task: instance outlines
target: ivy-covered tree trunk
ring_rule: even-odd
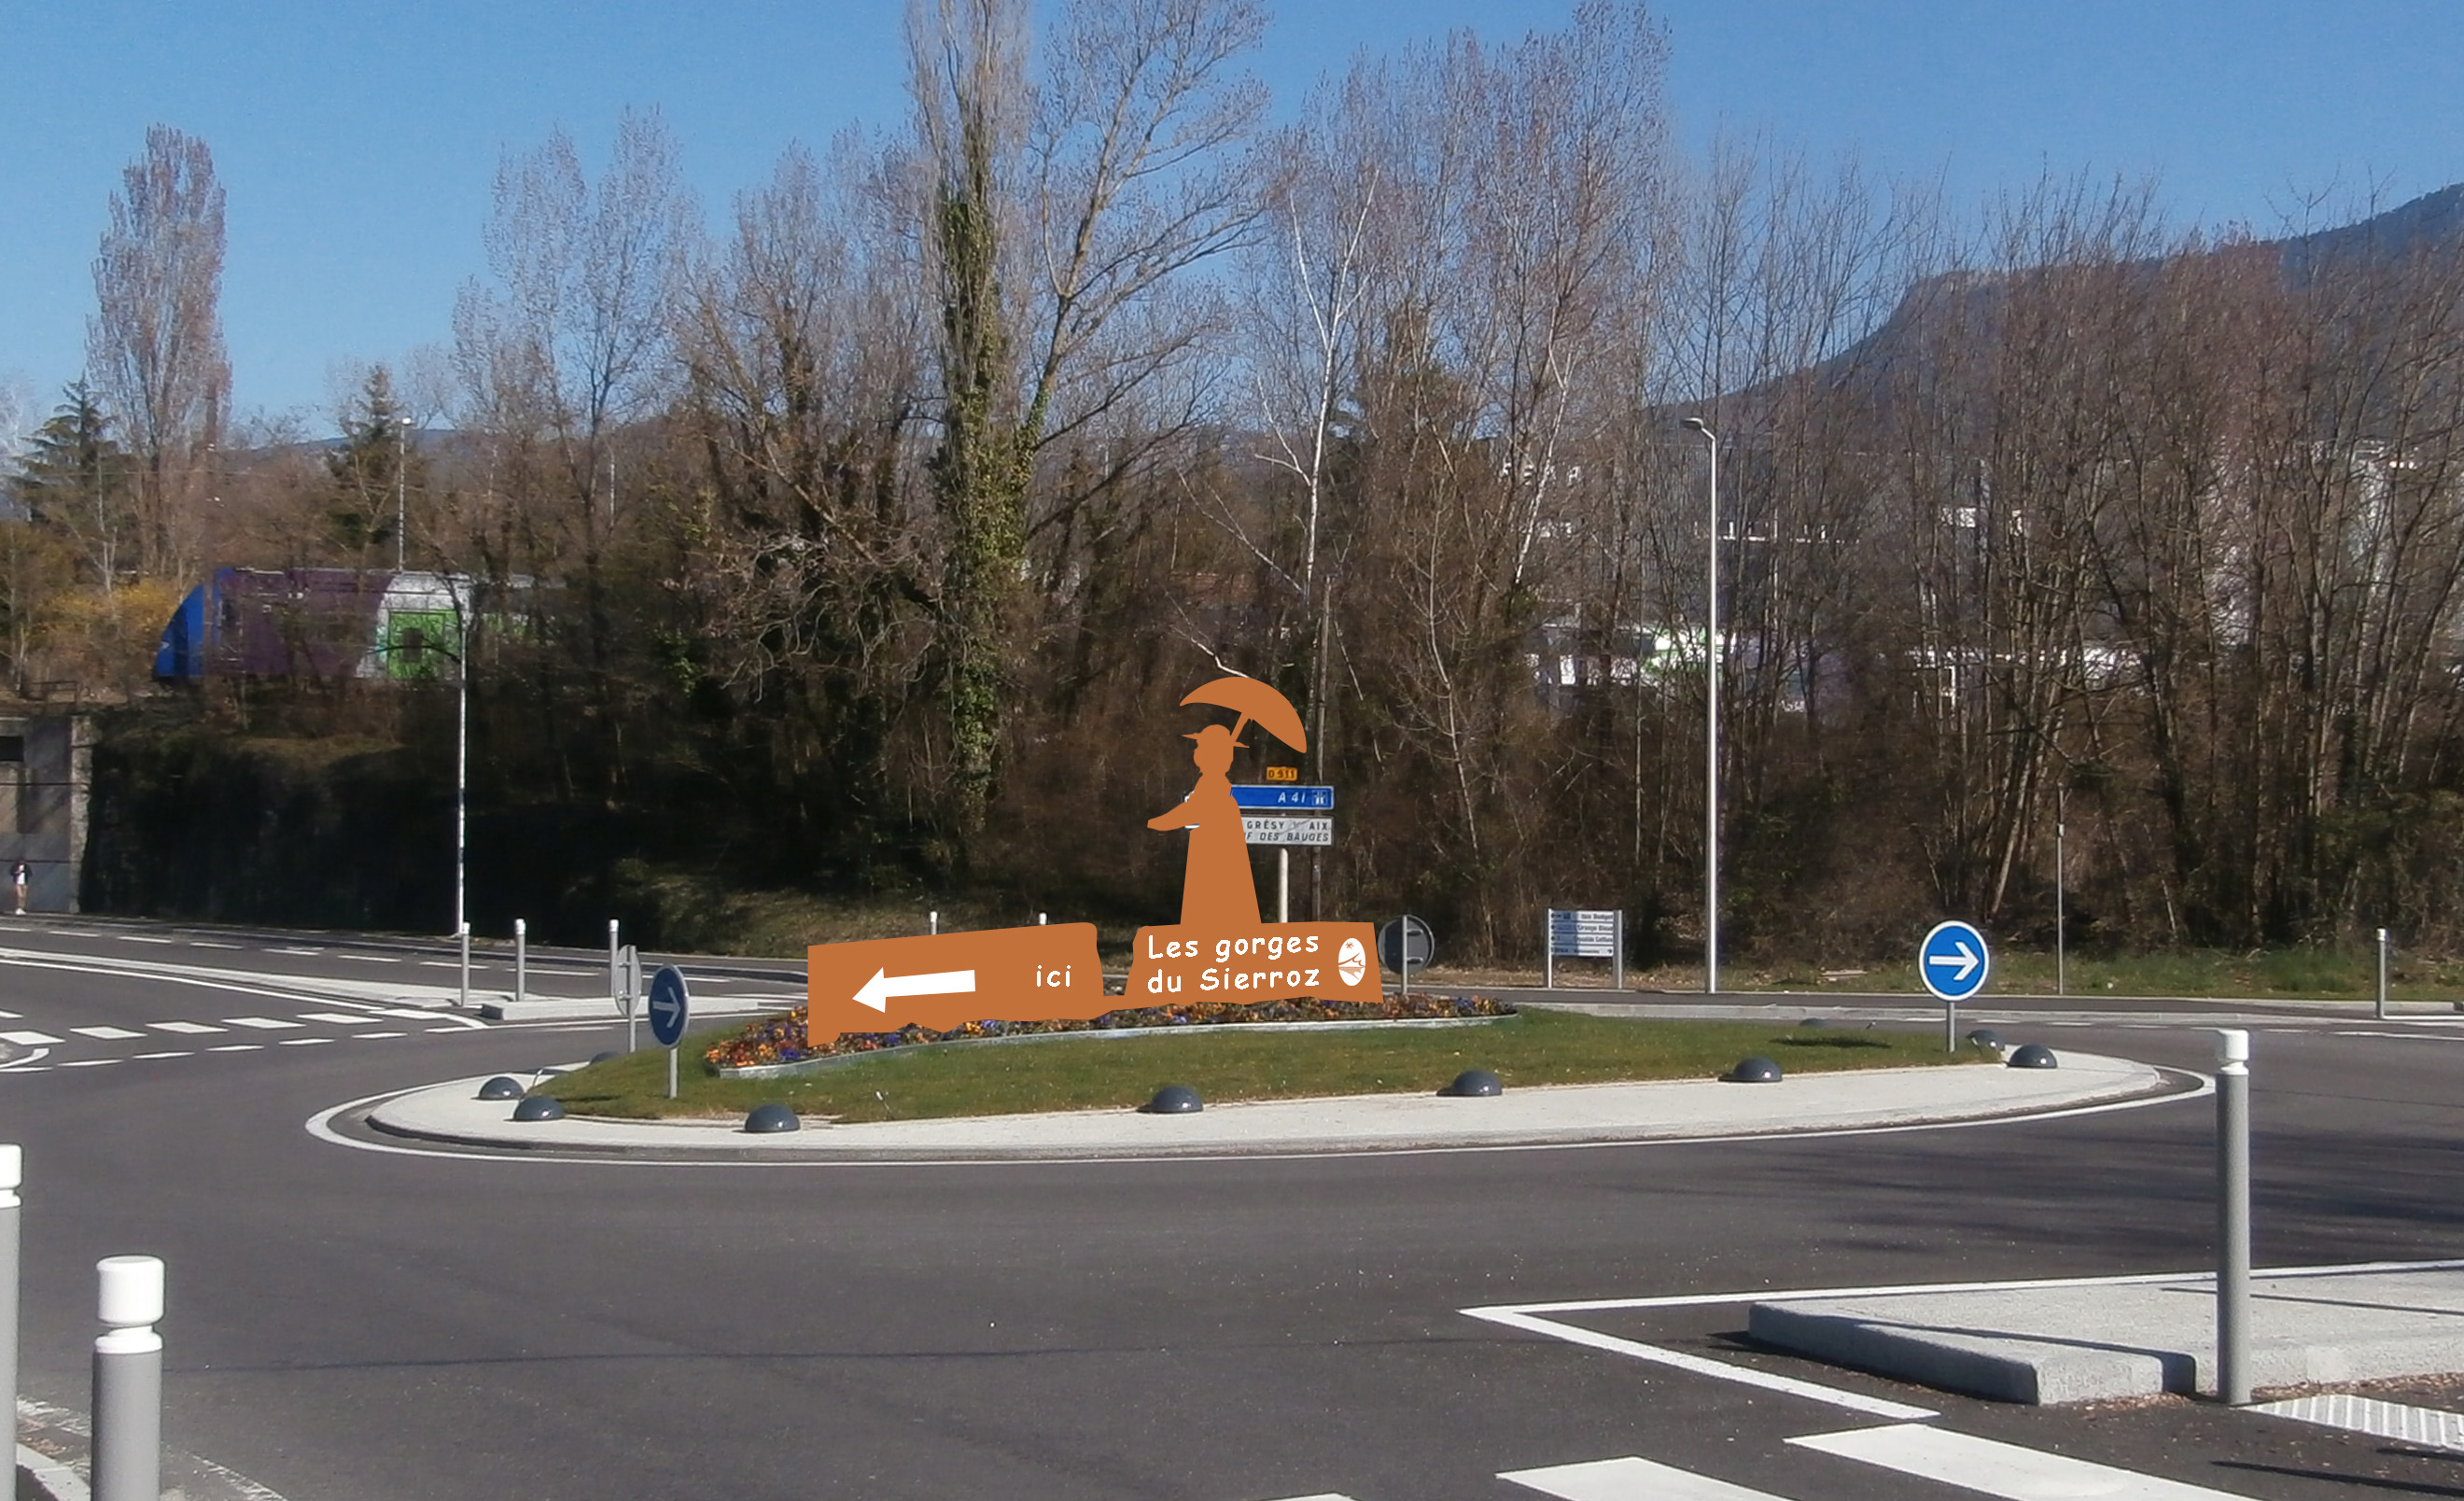
[[[1002,313],[998,269],[1000,246],[989,126],[973,111],[962,131],[960,172],[940,189],[933,228],[942,276],[942,333],[947,402],[942,440],[931,465],[932,488],[949,534],[941,598],[942,695],[951,741],[950,820],[960,838],[979,830],[997,785],[1004,704],[1004,644],[1013,619],[1025,550],[1025,503],[1031,441],[1007,411],[1010,342]]]

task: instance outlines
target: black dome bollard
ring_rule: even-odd
[[[1783,1071],[1778,1064],[1770,1059],[1757,1056],[1750,1056],[1742,1060],[1727,1073],[1721,1076],[1723,1082],[1754,1083],[1780,1082],[1783,1078]]]
[[[565,1113],[561,1101],[552,1096],[537,1095],[523,1098],[516,1107],[512,1119],[517,1122],[535,1122],[563,1119]]]
[[[1966,1034],[1966,1041],[1972,1045],[2000,1050],[2004,1045],[1997,1032],[1990,1028],[1977,1028]]]
[[[517,1080],[509,1076],[499,1075],[486,1080],[479,1088],[475,1098],[486,1101],[496,1101],[519,1098],[524,1093],[524,1087]]]
[[[1166,1086],[1156,1092],[1148,1104],[1140,1108],[1140,1114],[1172,1115],[1198,1113],[1203,1109],[1202,1101],[1197,1092],[1189,1086],[1176,1084]]]
[[[2012,1052],[2007,1060],[2007,1067],[2024,1069],[2058,1069],[2058,1061],[2052,1049],[2041,1045],[2031,1044],[2022,1046]]]
[[[1502,1084],[1497,1075],[1488,1071],[1476,1069],[1463,1071],[1448,1085],[1439,1092],[1442,1097],[1494,1097],[1502,1094]]]
[[[775,1134],[794,1132],[801,1130],[801,1122],[796,1113],[787,1105],[778,1102],[765,1102],[754,1108],[746,1118],[743,1129],[747,1134]]]

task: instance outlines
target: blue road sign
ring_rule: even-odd
[[[1983,988],[1990,972],[1990,951],[1981,931],[1968,922],[1953,920],[1940,923],[1927,934],[1920,947],[1919,967],[1921,981],[1935,997],[1949,1003],[1968,999]]]
[[[670,964],[659,969],[651,981],[649,997],[649,1014],[654,1038],[661,1046],[672,1048],[679,1042],[686,1028],[690,1007],[689,993],[685,978],[678,968]]]
[[[1259,784],[1236,784],[1231,787],[1236,805],[1244,809],[1275,809],[1294,811],[1330,810],[1334,807],[1334,788],[1326,785]]]

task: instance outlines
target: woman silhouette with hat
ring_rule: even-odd
[[[1234,732],[1218,724],[1184,737],[1197,742],[1192,757],[1200,776],[1190,795],[1176,808],[1148,822],[1151,828],[1160,830],[1189,828],[1180,924],[1213,931],[1256,928],[1262,924],[1241,811],[1235,801],[1227,776],[1238,745]]]

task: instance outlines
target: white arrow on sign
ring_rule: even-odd
[[[1955,967],[1955,973],[1950,977],[1953,983],[1965,982],[1975,969],[1980,961],[1979,958],[1964,940],[1954,940],[1955,955],[1928,955],[1925,961],[1931,966]]]
[[[884,1013],[889,998],[975,992],[977,973],[972,969],[891,978],[887,977],[885,970],[880,970],[854,994],[853,1001]]]

